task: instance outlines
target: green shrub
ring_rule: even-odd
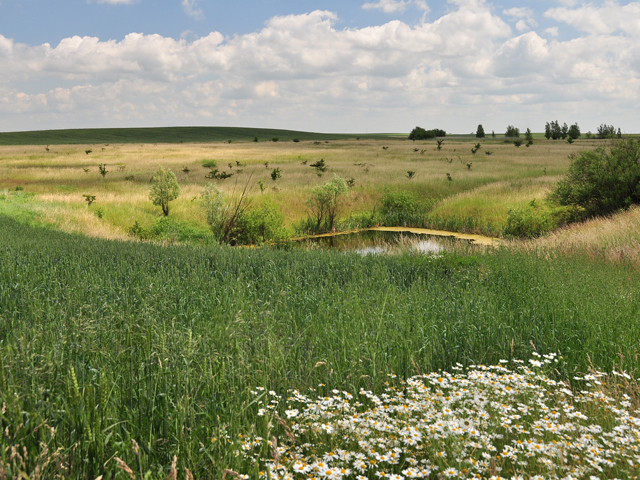
[[[566,178],[559,182],[555,190],[551,195],[551,199],[561,205],[573,207],[577,210],[582,211],[584,217],[590,217],[600,215],[607,215],[621,209],[628,209],[631,205],[640,203],[640,142],[630,139],[613,143],[610,148],[600,147],[592,151],[584,151],[574,158],[571,164]]]
[[[217,168],[217,161],[212,159],[206,159],[201,161],[203,167],[206,168],[213,169]]]
[[[547,212],[542,211],[534,206],[530,205],[523,208],[512,208],[508,210],[507,225],[504,232],[506,237],[534,238],[538,237],[552,230],[555,226],[551,217]]]
[[[274,203],[268,201],[259,207],[247,209],[239,218],[235,234],[235,240],[241,244],[259,244],[276,241],[286,238],[287,234],[284,225],[284,216]]]
[[[311,197],[305,202],[309,210],[309,220],[307,224],[312,232],[332,231],[335,225],[339,211],[342,205],[342,197],[348,193],[348,188],[345,180],[336,175],[332,180],[316,187],[312,191]]]
[[[386,226],[408,226],[419,227],[424,225],[427,213],[433,208],[435,200],[420,201],[418,197],[415,193],[407,191],[392,191],[387,189],[380,201],[381,205],[380,212],[380,222]]]

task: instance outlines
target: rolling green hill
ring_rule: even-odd
[[[238,142],[246,142],[253,141],[256,136],[261,141],[269,141],[277,137],[279,141],[306,140],[333,140],[359,137],[364,138],[391,138],[390,134],[327,134],[289,130],[275,129],[228,127],[158,127],[156,128],[115,128],[93,129],[76,129],[12,132],[0,133],[0,145],[49,145],[72,144],[125,143],[158,143],[221,142],[227,141]]]

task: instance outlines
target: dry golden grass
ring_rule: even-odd
[[[204,159],[216,159],[219,170],[233,172],[235,176],[223,181],[212,181],[227,194],[239,190],[249,181],[251,201],[258,204],[269,199],[281,209],[288,225],[306,217],[306,201],[312,188],[337,175],[355,180],[355,187],[351,189],[345,211],[354,212],[371,211],[387,188],[412,190],[422,198],[441,199],[435,211],[438,216],[479,216],[490,222],[505,222],[508,205],[523,203],[542,196],[568,167],[570,154],[595,145],[594,141],[568,143],[539,140],[530,148],[517,148],[498,139],[481,140],[482,147],[475,155],[470,152],[476,138],[446,137],[441,151],[436,150],[435,141],[413,142],[402,140],[352,140],[325,142],[272,142],[250,143],[54,145],[47,150],[45,146],[0,146],[0,188],[14,189],[19,184],[32,194],[45,220],[66,230],[119,239],[136,220],[145,226],[154,222],[161,212],[148,201],[149,181],[159,164],[175,172],[182,189],[180,197],[171,204],[171,218],[200,225],[205,224],[196,199],[208,180],[204,176],[210,171],[201,165]],[[325,159],[328,170],[321,178],[309,164]],[[82,194],[96,195],[96,203],[88,209]],[[272,168],[280,168],[283,177],[274,182],[271,178]],[[96,222],[93,213],[98,207],[104,210],[104,218]],[[104,179],[99,173],[98,164],[106,163],[108,172]],[[407,178],[407,171],[416,172],[412,179]],[[264,185],[264,193],[258,187],[258,181]],[[515,189],[511,185],[525,185]]]
[[[631,265],[635,268],[640,266],[640,207],[633,207],[629,210],[604,218],[595,218],[579,224],[573,224],[553,232],[546,236],[527,242],[509,242],[510,247],[530,250],[548,250],[566,253],[573,253],[586,254],[595,258],[603,258],[615,263]]]

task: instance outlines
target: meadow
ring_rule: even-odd
[[[184,239],[205,237],[208,227],[198,200],[206,183],[211,182],[228,194],[248,186],[250,200],[255,207],[269,202],[283,214],[290,235],[296,235],[296,228],[308,215],[306,202],[313,188],[337,176],[354,181],[339,216],[341,229],[357,228],[365,217],[380,209],[380,200],[387,191],[410,191],[429,213],[415,226],[498,236],[503,236],[510,208],[527,206],[534,200],[541,202],[568,168],[570,154],[599,145],[599,140],[580,140],[573,144],[539,139],[529,148],[516,148],[510,140],[501,137],[483,139],[481,148],[475,155],[470,151],[476,142],[474,137],[454,136],[446,137],[440,151],[434,141],[408,141],[391,135],[383,139],[362,137],[346,139],[285,141],[259,141],[173,144],[167,143],[111,143],[74,145],[22,145],[0,146],[0,189],[5,189],[0,211],[10,215],[26,215],[62,230],[113,239],[128,239],[130,229],[135,222],[150,229],[158,219],[160,210],[148,200],[149,180],[160,164],[174,172],[182,189],[180,197],[171,204],[170,220],[183,227]],[[206,160],[216,162],[218,169],[234,175],[226,180],[212,180],[205,178],[211,169],[202,166]],[[321,176],[311,165],[323,158],[328,169]],[[9,195],[17,187],[34,196],[29,198]],[[94,195],[97,199],[89,208],[82,195]],[[281,178],[272,181],[271,174],[276,167],[281,170]],[[103,177],[99,174],[99,164],[105,164],[108,173]]]
[[[271,401],[268,391],[285,398],[291,389],[328,396],[337,391],[384,393],[391,374],[406,379],[417,374],[468,365],[530,358],[532,351],[559,352],[563,360],[550,374],[568,382],[594,368],[638,373],[640,334],[637,297],[640,275],[631,269],[581,256],[558,255],[551,257],[502,249],[489,254],[467,254],[368,256],[341,252],[160,245],[95,239],[26,225],[0,216],[0,401],[2,405],[2,462],[5,478],[18,478],[21,470],[34,478],[166,478],[175,455],[181,479],[186,467],[196,478],[221,478],[225,470],[258,474],[256,465],[237,453],[248,436],[278,437],[284,446],[285,430],[272,413],[266,417],[258,415]],[[121,461],[133,470],[130,476],[120,465]],[[259,397],[250,392],[265,389]]]
[[[544,208],[546,196],[566,171],[572,154],[601,144],[596,140],[579,140],[572,145],[538,138],[529,149],[488,137],[474,155],[475,137],[449,136],[438,151],[435,141],[411,142],[392,136],[373,138],[298,138],[292,131],[290,141],[240,141],[209,143],[77,143],[0,146],[0,479],[216,479],[223,478],[372,480],[382,478],[636,478],[638,474],[640,347],[639,208],[565,227],[533,240],[504,240],[499,249],[452,241],[434,254],[419,253],[400,242],[385,256],[294,247],[288,242],[257,248],[233,248],[213,241],[198,202],[208,181],[229,193],[250,181],[253,205],[275,204],[284,216],[288,233],[295,236],[307,213],[305,202],[314,187],[338,175],[354,181],[339,217],[339,228],[351,228],[379,207],[386,192],[412,192],[428,209],[421,226],[502,236],[511,208]],[[163,221],[161,211],[148,200],[149,180],[159,165],[173,169],[183,190],[170,209],[171,234],[156,241],[139,241],[129,233],[135,221],[149,229]],[[228,180],[207,180],[206,160],[235,175]],[[320,178],[310,164],[322,159],[329,168]],[[272,168],[281,168],[282,178],[271,180]],[[99,164],[107,164],[108,174],[100,176]],[[84,194],[97,196],[89,207]]]

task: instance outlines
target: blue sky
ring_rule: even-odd
[[[125,126],[222,125],[273,127],[342,132],[407,131],[415,125],[444,128],[453,132],[470,132],[480,122],[489,130],[503,131],[508,124],[540,131],[547,120],[578,122],[586,132],[605,121],[632,133],[640,130],[640,2],[560,0],[515,1],[453,0],[363,0],[359,1],[213,0],[0,0],[0,130]]]

